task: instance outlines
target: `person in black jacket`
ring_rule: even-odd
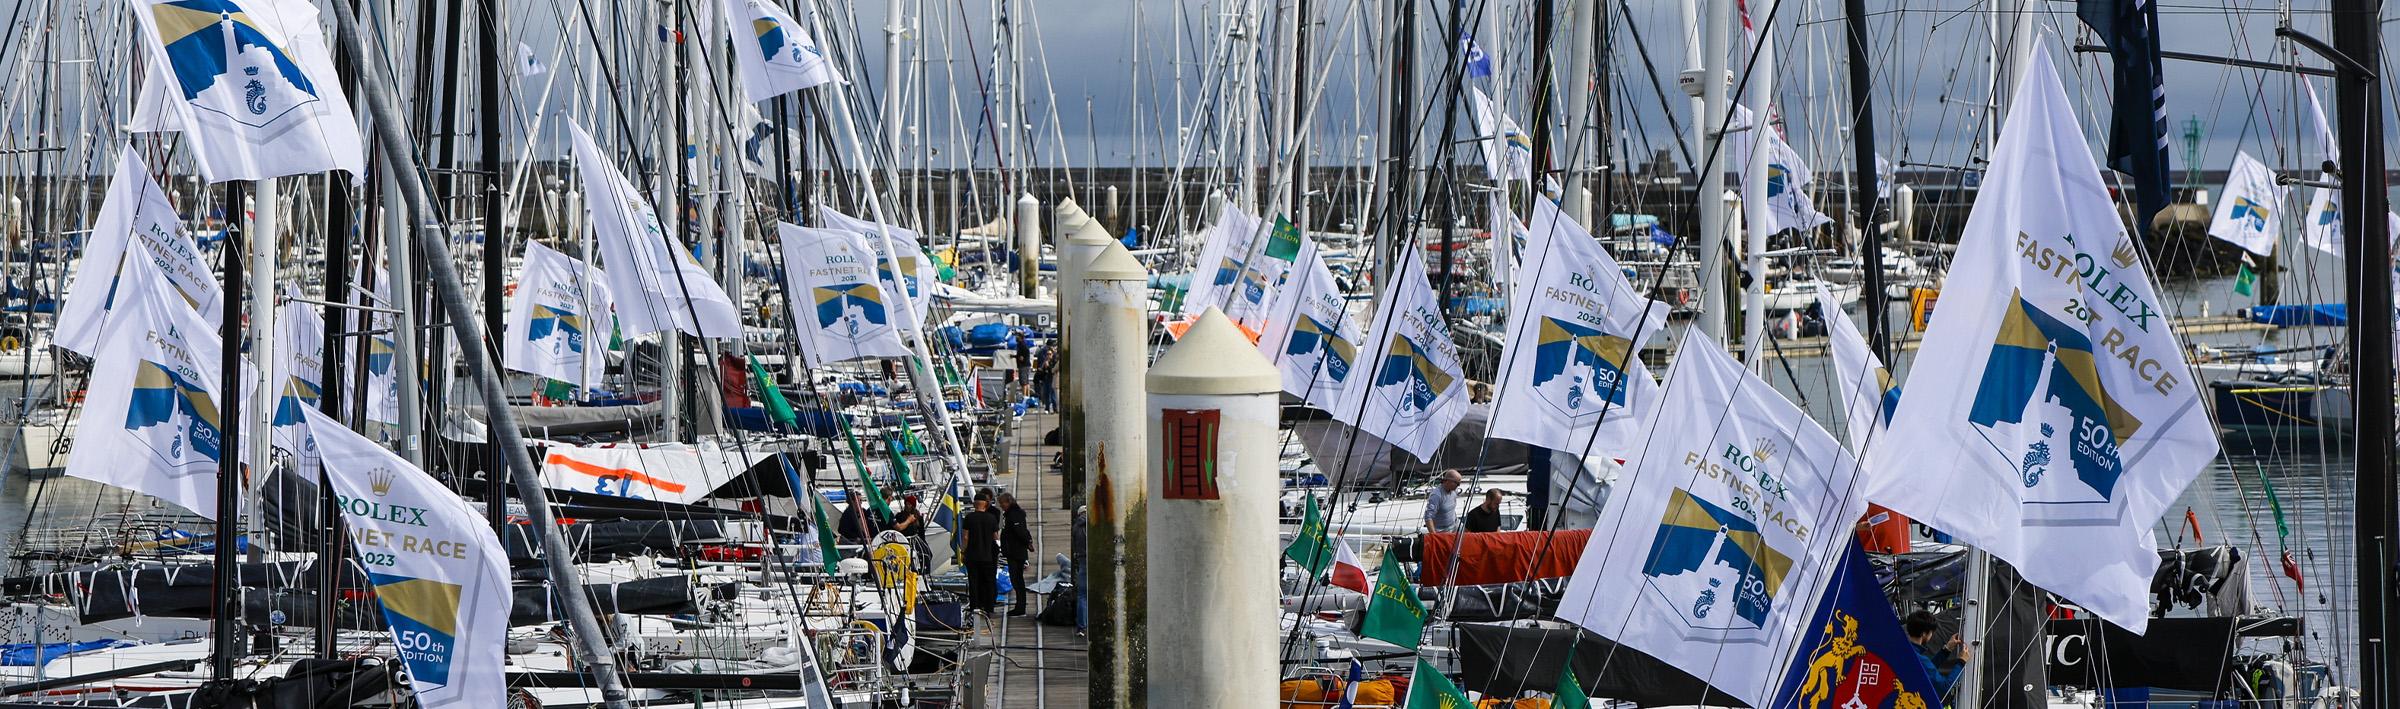
[[[1008,615],[1021,616],[1026,614],[1027,590],[1025,573],[1033,543],[1032,535],[1028,526],[1025,511],[1010,493],[1001,493],[998,498],[1004,521],[1000,539],[1001,552],[1014,588],[1015,605]]]
[[[1482,532],[1495,532],[1502,531],[1503,519],[1500,513],[1500,507],[1503,497],[1499,489],[1486,490],[1482,504],[1469,510],[1464,517],[1464,530],[1471,533]]]
[[[963,538],[959,552],[962,565],[966,568],[969,584],[970,608],[988,614],[996,610],[997,596],[996,573],[999,553],[998,536],[1002,528],[1002,517],[992,509],[992,500],[989,491],[977,493],[973,502],[974,508],[961,520],[959,533]]]
[[[843,490],[845,505],[837,529],[841,543],[853,545],[865,544],[877,531],[868,512],[860,503],[860,496],[853,490]]]

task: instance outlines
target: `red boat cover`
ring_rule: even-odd
[[[1495,584],[1571,576],[1590,535],[1588,528],[1571,530],[1474,533],[1435,533],[1422,536],[1421,580],[1429,585],[1447,580],[1460,585]],[[1447,579],[1451,561],[1463,538],[1464,547],[1455,556],[1458,561],[1457,578]]]

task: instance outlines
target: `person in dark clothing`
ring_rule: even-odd
[[[1936,696],[1944,698],[1945,704],[1962,705],[1969,703],[1951,698],[1957,681],[1966,662],[1972,658],[1958,635],[1952,634],[1947,643],[1937,650],[1931,646],[1940,629],[1939,621],[1930,613],[1920,610],[1911,613],[1903,619],[1904,632],[1915,647],[1921,666],[1934,687]]]
[[[1487,490],[1481,504],[1467,512],[1464,518],[1464,531],[1469,532],[1496,532],[1502,530],[1503,522],[1499,509],[1503,497],[1499,489]]]
[[[855,491],[844,490],[845,505],[837,529],[841,544],[865,544],[876,532],[870,515],[860,503],[859,496]]]
[[[992,508],[991,497],[980,493],[974,500],[974,508],[961,520],[959,534],[962,539],[959,553],[962,564],[966,569],[969,583],[970,608],[988,614],[996,610],[998,592],[996,578],[999,549],[998,537],[1003,525],[1001,515]]]
[[[1003,493],[997,497],[1004,521],[1000,539],[1001,551],[1013,586],[1015,603],[1009,615],[1021,616],[1026,614],[1026,605],[1028,593],[1025,574],[1033,542],[1025,511],[1011,494]]]
[[[900,532],[909,537],[921,547],[926,528],[926,519],[918,507],[919,499],[915,494],[904,497],[902,509],[895,513],[888,529]]]

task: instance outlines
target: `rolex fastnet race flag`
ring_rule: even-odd
[[[615,302],[619,324],[627,336],[664,331],[671,327],[693,336],[726,339],[743,336],[738,308],[687,249],[665,232],[654,210],[636,186],[619,173],[587,133],[570,121],[573,152]]]
[[[419,707],[506,707],[506,685],[502,669],[513,596],[505,551],[487,519],[468,502],[415,466],[311,407],[302,410],[311,436],[317,442],[338,510],[348,527],[355,560],[368,575]]]
[[[128,252],[128,244],[137,239],[144,243],[160,274],[185,303],[211,322],[220,318],[222,304],[218,284],[192,238],[184,231],[168,197],[151,177],[147,167],[130,145],[121,151],[115,173],[101,205],[59,313],[54,341],[57,346],[88,356],[95,355],[102,328],[108,320],[111,299],[117,292],[119,262]]]
[[[141,241],[127,248],[109,326],[101,333],[74,445],[65,474],[155,496],[211,520],[217,513],[216,485],[224,431],[219,420],[220,350],[213,326],[191,310],[171,287]]]
[[[209,182],[248,180],[339,170],[361,175],[365,159],[357,122],[339,85],[315,6],[306,0],[126,0],[155,67],[144,79],[140,127],[181,131],[199,169]]]
[[[274,349],[275,361],[271,366],[267,382],[276,389],[271,436],[272,445],[284,450],[302,463],[298,468],[306,479],[313,480],[317,462],[314,442],[306,435],[305,418],[300,409],[318,408],[322,391],[324,323],[313,305],[298,299],[302,294],[297,284],[285,284],[286,299],[278,308]]]
[[[863,237],[845,230],[809,228],[780,222],[777,227],[784,258],[787,291],[791,296],[793,315],[803,352],[811,367],[864,358],[909,356],[898,329],[897,304],[889,298],[878,275],[878,257]]]
[[[805,27],[771,0],[723,0],[723,14],[732,37],[733,52],[746,99],[754,103],[764,101],[786,93],[842,80]]]
[[[1409,452],[1421,462],[1429,461],[1451,429],[1461,420],[1468,405],[1464,372],[1437,298],[1427,279],[1420,249],[1409,249],[1377,310],[1374,327],[1362,349],[1367,352],[1364,371],[1353,371],[1334,417],[1366,434]]]
[[[1641,344],[1664,324],[1669,307],[1639,296],[1617,262],[1584,230],[1547,199],[1537,199],[1521,269],[1515,275],[1516,287],[1511,296],[1508,332],[1490,432],[1492,436],[1576,454],[1626,458],[1640,442],[1642,420],[1658,400],[1658,387],[1638,355]]]
[[[1488,177],[1495,180],[1530,180],[1532,172],[1531,140],[1516,122],[1497,108],[1492,100],[1479,88],[1470,89],[1470,105],[1478,134],[1482,136],[1481,141]]]
[[[1869,444],[1886,428],[1898,403],[1900,389],[1863,335],[1828,291],[1820,290],[1817,295],[1817,305],[1827,329],[1827,336],[1834,366],[1835,388],[1845,414],[1845,437],[1853,453],[1862,457],[1869,455]]]
[[[827,228],[857,234],[874,254],[874,265],[889,303],[901,318],[897,323],[903,331],[922,328],[930,312],[932,284],[939,282],[938,269],[924,251],[920,233],[904,228],[849,216],[820,204],[818,215]],[[899,308],[903,291],[910,307]],[[890,250],[887,254],[885,238],[888,234]]]
[[[1296,280],[1279,291],[1257,346],[1282,373],[1282,390],[1300,398],[1302,404],[1328,413],[1336,410],[1351,373],[1358,368],[1359,345],[1363,339],[1353,319],[1349,317],[1346,298],[1322,259],[1315,242],[1304,244],[1294,271]]]
[[[605,347],[609,339],[612,307],[604,274],[581,261],[529,240],[510,301],[501,361],[509,369],[589,388],[601,382],[606,363]]]
[[[2260,256],[2272,255],[2280,235],[2282,212],[2286,189],[2277,184],[2272,170],[2245,152],[2237,151],[2234,162],[2228,173],[2227,181],[2208,230],[2209,234]]]
[[[1869,460],[1868,498],[1988,551],[2017,567],[2026,579],[2138,634],[2146,628],[2149,590],[2158,561],[2150,530],[2174,499],[2218,453],[2218,438],[2131,237],[2125,231],[2046,53],[2035,52],[1964,230],[1941,307],[1933,318],[1916,361],[1943,363],[1913,370],[1886,436],[1907,445],[1882,446]]]
[[[1850,529],[1866,506],[1854,484],[1858,470],[1848,452],[1809,417],[1711,341],[1697,336],[1686,338],[1663,390],[1667,397],[1648,421],[1650,434],[1594,528],[1616,532],[1591,536],[1558,608],[1557,616],[1677,667],[1751,706],[1763,706],[1778,688],[1830,575],[1851,542]]]
[[[1261,220],[1243,211],[1228,201],[1221,210],[1217,220],[1203,235],[1203,245],[1190,277],[1180,312],[1185,318],[1195,318],[1212,306],[1225,310],[1229,317],[1234,317],[1232,302],[1245,273],[1248,260],[1253,257],[1253,245],[1263,228]]]

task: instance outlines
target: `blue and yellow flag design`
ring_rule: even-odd
[[[580,353],[584,352],[584,325],[583,318],[571,311],[555,306],[533,304],[527,335],[528,340],[539,341],[556,334],[564,334],[569,352]]]
[[[1421,411],[1431,407],[1439,397],[1453,382],[1452,376],[1436,365],[1427,354],[1425,349],[1404,335],[1394,334],[1374,384],[1378,387],[1401,385],[1407,388],[1402,397],[1402,403],[1410,410]]]
[[[385,618],[400,646],[397,650],[414,680],[448,686],[457,631],[461,591],[460,585],[396,575],[370,573],[369,577],[384,611]]]
[[[302,422],[303,416],[300,409],[304,407],[316,407],[321,398],[321,387],[296,376],[288,377],[283,392],[280,394],[272,425],[278,427],[296,425]]]
[[[1791,569],[1792,559],[1767,544],[1755,522],[1744,515],[1725,509],[1679,488],[1674,491],[1656,533],[1642,573],[1651,578],[1697,574],[1706,577],[1731,575],[1730,588],[1714,584],[1697,599],[1670,599],[1697,605],[1696,617],[1705,617],[1707,607],[1721,603],[1724,595],[1732,594],[1735,613],[1755,627],[1763,626],[1783,581]]]
[[[1580,365],[1591,370],[1592,380],[1572,382],[1575,390],[1565,404],[1570,409],[1580,409],[1584,397],[1621,406],[1625,404],[1624,366],[1633,346],[1630,339],[1605,333],[1597,329],[1552,317],[1541,317],[1532,380],[1535,387],[1541,387],[1554,378],[1567,374],[1570,365]]]
[[[127,430],[139,433],[154,426],[176,425],[179,417],[184,421],[161,453],[178,460],[184,458],[186,448],[211,461],[220,459],[221,430],[217,407],[210,393],[197,383],[156,362],[145,360],[138,365],[124,425]]]
[[[1300,315],[1295,323],[1285,351],[1286,356],[1299,356],[1318,355],[1323,373],[1335,382],[1346,381],[1346,377],[1357,356],[1356,345],[1340,336],[1337,328],[1330,326],[1311,315]]]
[[[245,85],[235,89],[253,114],[263,114],[268,107],[262,100],[267,91],[261,81],[279,80],[293,90],[311,97],[318,96],[314,85],[282,47],[276,46],[239,4],[231,0],[177,0],[151,6],[152,15],[167,54],[170,71],[185,101],[193,101],[221,81],[241,82]],[[271,69],[273,76],[259,76],[261,68]],[[230,76],[239,65],[243,76]]]
[[[2064,447],[2078,478],[2104,499],[2110,499],[2124,468],[2117,455],[2119,447],[2144,425],[2117,401],[2102,384],[2093,341],[2080,329],[2047,314],[2023,298],[2021,293],[2014,293],[1988,357],[1968,420],[1984,427],[2025,423],[2033,406],[2062,405],[2073,416],[2072,431],[2056,431],[2044,422],[2041,438],[2076,441]],[[2055,454],[2047,442],[2035,442],[2019,465],[2025,487],[2036,487]],[[2092,437],[2094,431],[2105,433],[2105,437]]]
[[[812,288],[819,328],[830,328],[854,310],[864,320],[875,325],[886,325],[887,317],[880,289],[871,282]]]

